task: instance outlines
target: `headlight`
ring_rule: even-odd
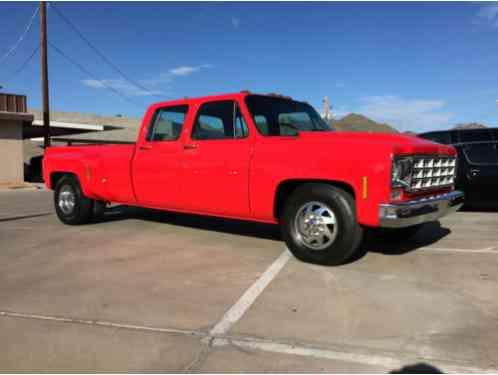
[[[391,183],[392,187],[409,187],[411,183],[412,173],[412,166],[413,162],[411,158],[407,157],[393,157],[392,172],[392,176]]]

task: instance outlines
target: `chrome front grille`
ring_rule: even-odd
[[[414,157],[413,164],[412,177],[410,187],[411,190],[431,189],[446,187],[454,184],[456,168],[456,157],[438,156],[421,156],[419,157]]]

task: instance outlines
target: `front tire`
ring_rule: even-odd
[[[58,217],[63,223],[71,225],[76,225],[88,223],[92,219],[93,207],[94,209],[93,200],[84,196],[78,179],[74,176],[70,175],[66,175],[59,180],[55,187],[54,198],[55,210]]]
[[[339,265],[351,258],[361,243],[363,235],[363,230],[356,220],[355,200],[350,193],[339,188],[324,184],[310,183],[297,188],[286,202],[281,219],[281,226],[282,236],[288,247],[295,257],[306,262],[328,265]]]

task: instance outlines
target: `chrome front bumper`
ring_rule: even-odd
[[[464,193],[458,191],[452,191],[452,192],[440,195],[409,201],[392,204],[380,204],[379,211],[380,226],[388,228],[398,228],[410,226],[436,220],[459,209],[463,204]]]

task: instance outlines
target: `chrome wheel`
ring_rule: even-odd
[[[338,224],[334,212],[326,205],[320,202],[313,201],[307,203],[300,207],[295,217],[294,225],[296,238],[305,246],[312,250],[323,250],[332,244],[336,239],[338,232]]]
[[[58,197],[58,205],[62,212],[67,215],[73,213],[75,206],[75,200],[76,202],[75,194],[73,188],[69,185],[64,185],[60,190]]]

